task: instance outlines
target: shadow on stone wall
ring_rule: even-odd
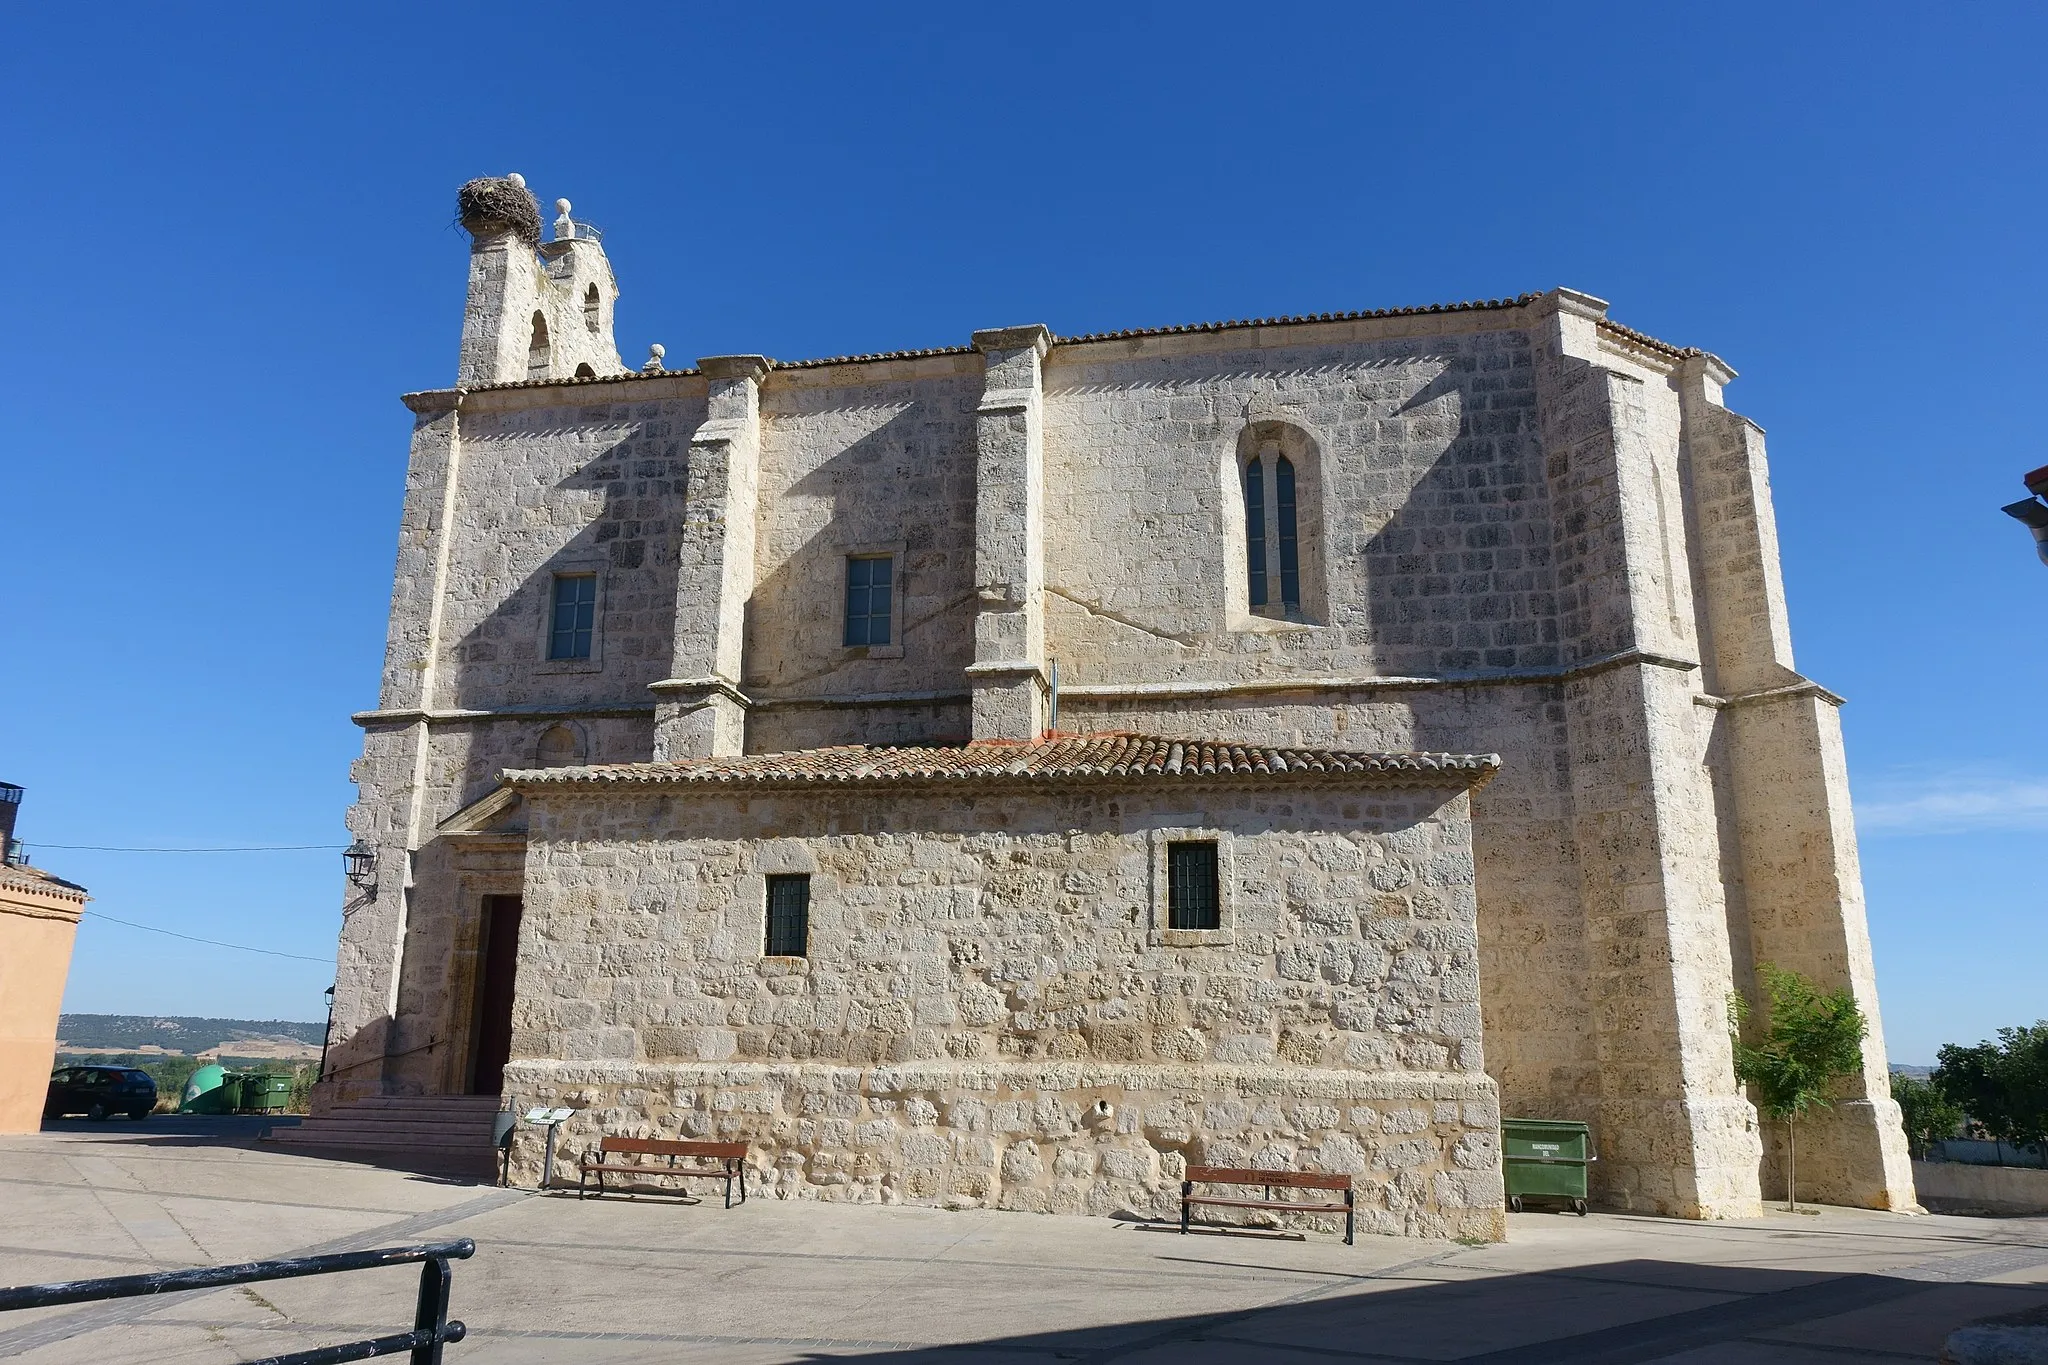
[[[550,502],[575,501],[576,495],[601,494],[603,503],[592,521],[518,583],[483,587],[498,597],[488,612],[452,648],[452,699],[460,707],[486,709],[544,701],[566,704],[654,705],[645,685],[666,676],[671,655],[678,548],[687,468],[687,442],[680,413],[667,411],[641,422],[546,490]],[[604,578],[599,626],[600,671],[533,673],[546,659],[545,625],[557,571],[600,567]],[[492,786],[501,767],[534,760],[530,742],[519,756],[489,755],[465,768],[456,807],[475,800]],[[518,521],[523,510],[512,485],[501,480],[490,485],[504,500],[490,509],[498,524],[471,531],[483,543],[531,533]],[[480,463],[493,459],[495,441],[479,441],[466,458]],[[551,722],[538,718],[532,728],[536,737]],[[615,757],[591,753],[592,762]]]
[[[1332,568],[1362,559],[1373,654],[1378,670],[1398,675],[1554,666],[1561,662],[1551,524],[1531,370],[1519,349],[1457,355],[1443,373],[1399,407],[1395,416],[1457,421],[1456,434],[1409,488],[1394,515],[1358,544],[1333,546]],[[1412,469],[1376,470],[1368,464],[1366,478],[1407,480]],[[1419,438],[1403,442],[1403,451],[1421,451],[1427,444]]]
[[[747,613],[745,687],[779,694],[840,695],[880,692],[964,690],[964,670],[973,660],[976,477],[972,419],[933,411],[931,402],[917,400],[817,465],[776,496],[797,505],[829,503],[829,519],[756,582]],[[789,708],[749,715],[748,750],[767,751],[860,742],[925,744],[966,740],[965,706],[920,704],[880,711]],[[891,645],[902,657],[869,657],[844,648],[844,556],[854,549],[902,545],[895,569]]]

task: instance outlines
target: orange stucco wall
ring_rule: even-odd
[[[80,908],[41,903],[45,898],[16,897],[0,888],[0,1135],[38,1131],[54,1056],[58,1020]]]

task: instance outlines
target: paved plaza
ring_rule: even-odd
[[[1185,1237],[1118,1220],[756,1200],[726,1212],[715,1194],[695,1205],[655,1198],[589,1202],[265,1150],[248,1120],[170,1121],[54,1124],[37,1136],[0,1139],[0,1284],[54,1281],[458,1237],[476,1239],[477,1256],[455,1266],[453,1315],[469,1324],[470,1339],[447,1350],[451,1364],[554,1361],[761,1363],[856,1359],[903,1365],[1049,1365],[1064,1361],[1191,1365],[1209,1362],[1710,1362],[1836,1365],[1845,1360],[1931,1361],[1947,1331],[1974,1318],[2048,1305],[2048,1220],[1897,1216],[1844,1210],[1700,1224],[1623,1215],[1513,1215],[1506,1245],[1473,1245],[1363,1237],[1350,1249],[1334,1238],[1213,1233]],[[28,1362],[232,1362],[407,1328],[417,1271],[406,1267],[187,1294],[0,1315],[0,1357]]]

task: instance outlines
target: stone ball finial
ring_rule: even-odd
[[[652,343],[649,348],[649,358],[642,368],[644,373],[660,372],[664,370],[663,359],[665,352],[665,347],[659,343]]]
[[[513,186],[521,189],[526,188],[526,182],[521,174],[514,172],[505,177]]]
[[[477,178],[467,182],[458,191],[458,222],[478,241],[510,232],[531,245],[540,242],[542,222],[538,201],[518,176]]]
[[[571,201],[565,198],[558,198],[555,202],[555,206],[559,215],[564,216],[568,216],[571,211]]]

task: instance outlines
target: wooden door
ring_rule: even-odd
[[[519,931],[523,908],[522,897],[515,895],[491,895],[483,898],[482,935],[479,952],[480,974],[473,1039],[470,1094],[499,1095],[503,1088],[503,1070],[510,1053]]]

